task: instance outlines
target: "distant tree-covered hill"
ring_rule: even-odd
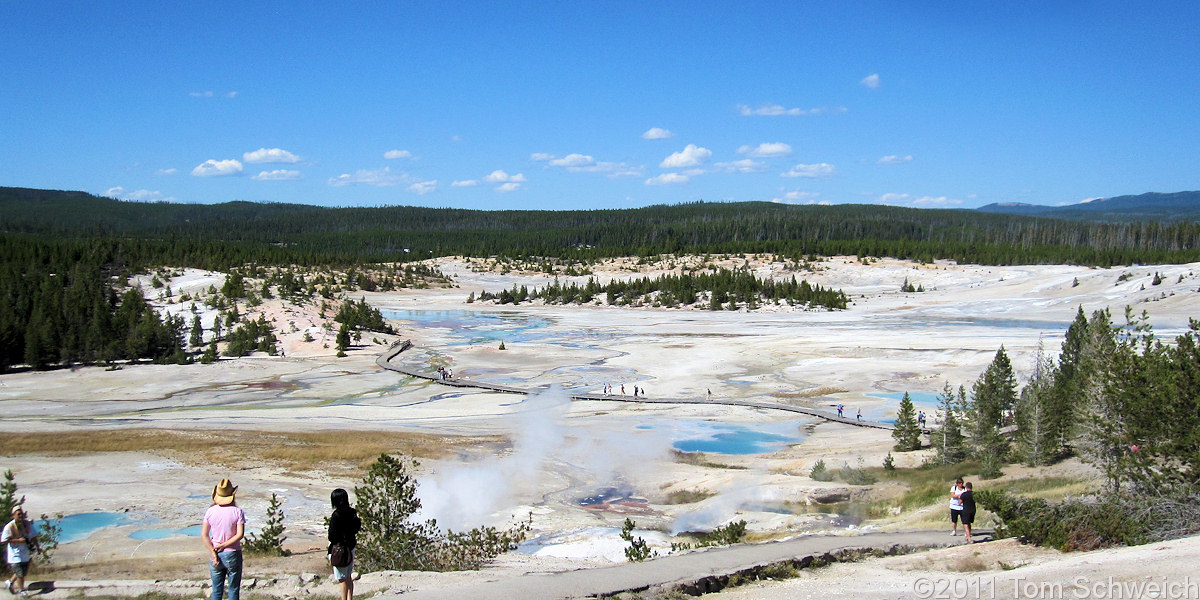
[[[927,261],[940,258],[983,264],[1066,263],[1098,265],[1200,261],[1200,224],[1184,221],[1165,223],[1156,220],[1098,223],[959,210],[929,210],[873,205],[801,206],[759,202],[662,205],[626,210],[490,211],[414,207],[326,208],[302,205],[237,202],[211,205],[126,202],[79,193],[0,187],[0,233],[61,240],[86,240],[91,246],[114,246],[110,253],[130,263],[156,263],[213,268],[250,263],[316,264],[401,261],[445,255],[496,256],[547,256],[581,260],[626,255],[772,252],[787,256],[822,255],[888,256]]]
[[[1111,222],[1132,221],[1156,221],[1165,222],[1186,221],[1195,222],[1200,221],[1200,191],[1186,191],[1173,193],[1150,193],[1103,198],[1066,206],[1044,206],[1020,203],[1008,203],[990,204],[976,209],[981,212],[1036,216],[1064,219]]]

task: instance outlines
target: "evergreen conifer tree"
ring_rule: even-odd
[[[1083,404],[1083,390],[1088,374],[1080,369],[1089,325],[1088,320],[1081,305],[1072,323],[1067,329],[1056,366],[1051,375],[1052,380],[1047,409],[1048,427],[1053,440],[1055,454],[1061,456],[1069,454],[1071,443],[1077,430],[1081,405]]]
[[[903,452],[921,449],[920,437],[921,433],[920,427],[917,421],[916,411],[910,397],[906,391],[900,403],[895,426],[892,435],[896,442],[893,449]]]
[[[203,329],[199,315],[194,315],[189,338],[189,344],[193,347],[200,347],[203,343]]]
[[[931,434],[931,439],[936,451],[937,463],[942,464],[954,464],[962,461],[966,458],[965,445],[965,437],[962,432],[958,415],[960,409],[956,406],[958,398],[949,382],[946,382],[942,392],[938,396],[938,409],[941,421],[941,426]],[[960,387],[960,391],[965,400],[965,390]]]
[[[1053,384],[1052,373],[1054,368],[1053,359],[1047,356],[1039,340],[1033,371],[1027,384],[1021,391],[1015,410],[1017,446],[1024,462],[1030,466],[1041,466],[1051,463],[1057,455],[1057,437],[1052,427],[1053,418],[1051,412],[1053,393]]]
[[[1002,345],[991,363],[972,388],[974,415],[972,442],[975,451],[982,464],[982,477],[993,478],[1000,475],[999,465],[1007,457],[1009,450],[1009,442],[1001,431],[1007,416],[1015,404],[1017,386],[1011,363]]]

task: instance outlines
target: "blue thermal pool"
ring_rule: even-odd
[[[702,452],[715,454],[736,455],[762,454],[776,451],[787,445],[802,441],[803,437],[797,430],[806,422],[794,422],[770,424],[758,424],[748,425],[694,420],[677,422],[670,428],[674,437],[673,448],[682,452]],[[641,425],[636,429],[655,429],[659,426]]]
[[[68,543],[84,539],[96,531],[106,527],[125,525],[133,522],[127,513],[101,512],[67,514],[59,522],[62,532],[59,543]]]

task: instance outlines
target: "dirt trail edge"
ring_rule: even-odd
[[[703,590],[707,580],[782,561],[800,559],[848,549],[888,549],[896,546],[937,547],[962,543],[962,537],[951,538],[944,529],[842,536],[806,536],[778,542],[739,545],[668,556],[639,563],[627,563],[614,566],[546,574],[531,574],[512,578],[478,582],[470,585],[432,589],[410,590],[400,594],[382,594],[376,598],[394,598],[398,600],[462,600],[466,598],[486,598],[490,600],[557,600],[601,597],[618,593],[639,591],[654,587],[676,585],[694,585]],[[480,577],[488,577],[486,571],[480,573]]]

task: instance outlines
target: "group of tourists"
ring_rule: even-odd
[[[840,403],[836,405],[837,415],[840,419],[845,417],[844,412],[845,408],[844,404]],[[856,420],[861,421],[862,419],[862,412],[861,408],[858,408],[856,414]]]
[[[444,366],[440,366],[436,369],[440,376],[441,380],[445,381],[453,378],[452,370],[449,368]]]
[[[602,389],[605,396],[613,395],[614,387],[610,384],[604,384]],[[634,385],[633,390],[633,397],[637,398],[645,395],[645,390]],[[620,395],[626,395],[626,390],[623,384],[620,387]],[[711,399],[711,390],[709,393]]]
[[[237,487],[227,479],[222,479],[213,489],[211,506],[205,511],[201,527],[201,536],[210,555],[209,567],[212,586],[211,600],[221,600],[224,594],[229,600],[239,600],[243,566],[242,555],[242,542],[245,532],[246,516],[236,502]],[[350,506],[346,489],[338,488],[331,493],[332,514],[329,520],[327,556],[333,568],[333,575],[339,584],[341,600],[352,600],[354,585],[352,574],[357,535],[362,523],[354,508]]]
[[[973,495],[973,485],[970,481],[965,483],[960,476],[951,488],[950,493],[950,517],[953,525],[951,535],[956,537],[959,522],[962,522],[966,543],[973,543],[972,536],[972,527],[976,512],[976,505]]]

